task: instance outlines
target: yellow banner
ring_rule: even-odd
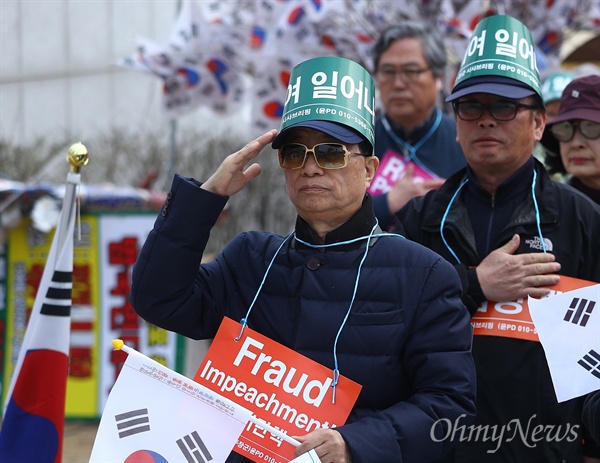
[[[183,355],[179,355],[178,338],[176,334],[149,324],[139,317],[128,302],[132,268],[155,218],[155,214],[100,214],[81,216],[81,227],[76,226],[74,241],[73,278],[69,364],[65,417],[70,418],[99,418],[105,402],[125,360],[122,352],[115,352],[111,341],[116,338],[123,339],[143,354],[172,369],[182,369]],[[34,228],[30,219],[23,219],[19,226],[9,231],[6,258],[6,309],[0,315],[0,343],[5,352],[1,385],[8,385],[18,357],[36,295],[50,251],[54,231],[43,233]],[[2,403],[5,403],[7,387],[3,387]]]
[[[74,240],[73,281],[71,320],[70,360],[65,413],[67,417],[93,418],[100,414],[97,397],[99,380],[98,362],[99,310],[100,305],[99,296],[97,225],[97,217],[81,217],[81,237]],[[19,226],[10,231],[7,258],[7,311],[5,336],[6,362],[4,370],[4,384],[9,384],[18,356],[29,318],[50,250],[54,232],[43,233],[32,227],[30,219],[23,219]],[[4,404],[6,391],[5,387],[2,399]]]

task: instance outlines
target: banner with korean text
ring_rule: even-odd
[[[99,219],[98,229],[100,245],[99,260],[98,265],[101,270],[100,292],[102,309],[99,313],[100,330],[99,334],[101,350],[100,355],[100,387],[98,397],[98,410],[101,411],[125,359],[124,353],[113,350],[112,339],[120,338],[128,345],[161,364],[175,370],[180,369],[177,352],[183,350],[183,346],[178,347],[178,338],[176,334],[147,323],[138,316],[129,303],[127,298],[130,289],[132,269],[141,248],[156,218],[154,214],[134,214],[130,215],[102,215]]]
[[[257,417],[287,436],[300,436],[320,428],[329,428],[344,425],[362,386],[340,375],[336,388],[335,404],[332,399],[332,371],[308,358],[246,327],[240,339],[234,340],[239,336],[241,324],[225,317],[220,328],[194,378],[199,383],[252,411]],[[284,463],[294,459],[294,446],[280,436],[275,435],[252,421],[245,428],[233,450],[257,462]]]
[[[82,217],[80,226],[81,234],[74,242],[73,253],[73,276],[69,362],[65,416],[74,415],[85,417],[96,416],[97,410],[95,399],[98,383],[98,373],[92,361],[98,356],[98,346],[95,340],[97,325],[96,320],[99,301],[97,268],[94,264],[98,261],[97,246],[97,221],[95,217]],[[8,242],[7,265],[7,291],[8,297],[5,342],[5,359],[4,378],[7,385],[13,372],[30,314],[33,307],[55,231],[46,234],[32,227],[30,219],[24,219],[19,226],[11,230]]]
[[[73,278],[69,364],[65,417],[70,418],[98,418],[125,358],[124,354],[114,351],[111,343],[113,338],[123,338],[130,345],[162,364],[174,369],[181,368],[182,339],[174,334],[146,323],[137,316],[127,301],[132,266],[155,219],[156,214],[83,214],[75,232],[73,256]],[[1,328],[4,367],[0,372],[3,384],[9,384],[50,248],[54,232],[44,233],[35,229],[30,218],[24,218],[19,225],[8,232],[5,265],[6,308]],[[3,402],[7,388],[3,388]]]
[[[498,336],[540,342],[537,331],[531,317],[527,300],[520,299],[506,302],[484,301],[472,317],[472,323],[475,335]],[[561,275],[559,283],[551,286],[552,292],[548,297],[556,295],[597,284],[593,282]]]

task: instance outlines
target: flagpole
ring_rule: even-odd
[[[75,197],[77,189],[80,183],[80,168],[89,162],[87,148],[79,142],[71,146],[68,151],[66,158],[70,165],[70,170],[67,176],[67,182],[61,212],[50,251],[45,266],[41,282],[49,280],[54,270],[57,261],[62,254],[72,216],[75,212]],[[43,295],[39,294],[36,298],[20,348],[17,362],[14,368],[9,388],[5,397],[4,412],[5,413],[12,394],[17,377],[29,344],[30,339],[34,333],[34,327],[37,322],[41,306],[41,302]],[[39,293],[42,285],[41,283],[37,293]]]
[[[0,461],[49,461],[61,463],[62,451],[70,342],[70,321],[72,300],[73,243],[76,209],[76,195],[80,180],[80,168],[88,163],[87,149],[79,142],[69,148],[67,158],[70,165],[61,212],[25,332],[22,340],[5,402],[4,417],[0,434]],[[42,434],[45,439],[38,439]]]
[[[70,170],[67,176],[67,185],[63,202],[64,205],[76,204],[78,190],[80,183],[80,173],[81,167],[85,166],[89,161],[87,148],[80,142],[74,144],[69,148],[66,158],[70,165]],[[70,207],[66,210],[67,214],[64,221],[59,222],[60,228],[57,225],[58,243],[65,243],[66,237],[67,229],[73,218],[72,215],[76,213],[77,207]]]

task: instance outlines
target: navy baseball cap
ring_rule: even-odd
[[[318,130],[331,136],[344,143],[355,144],[368,140],[367,139],[354,130],[344,125],[335,122],[319,120],[309,120],[296,123],[287,127],[276,136],[272,143],[272,148],[277,149],[281,147],[292,129],[302,127]]]
[[[496,76],[488,75],[490,76],[480,76],[467,79],[455,86],[450,96],[446,98],[446,102],[451,102],[463,96],[478,93],[484,93],[491,94],[511,99],[521,99],[538,94],[535,90],[524,83],[510,77]]]

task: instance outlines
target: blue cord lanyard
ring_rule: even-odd
[[[440,125],[442,118],[442,112],[438,109],[436,109],[436,119],[428,131],[415,145],[411,145],[397,136],[392,129],[385,115],[381,116],[381,120],[384,128],[391,139],[408,153],[408,156],[405,156],[406,162],[413,161],[433,176],[435,174],[422,163],[417,156],[417,150],[431,138]]]
[[[260,285],[249,307],[245,317],[241,319],[241,329],[239,334],[234,341],[240,341],[247,323],[250,313],[263,287],[268,274],[276,258],[283,246],[290,237],[294,237],[295,240],[311,248],[317,249],[344,245],[354,243],[366,239],[367,241],[364,254],[359,265],[354,287],[352,298],[343,321],[336,335],[333,348],[334,366],[332,388],[333,388],[332,399],[332,403],[335,403],[336,389],[339,377],[339,372],[337,356],[337,346],[339,337],[348,318],[356,297],[362,266],[365,261],[373,238],[389,236],[397,236],[405,238],[401,235],[390,233],[382,233],[376,234],[375,231],[378,226],[377,220],[369,235],[346,241],[329,244],[317,245],[306,242],[297,237],[294,232],[288,235],[282,242],[276,251],[269,264],[266,270]]]
[[[448,243],[445,238],[443,229],[448,215],[452,205],[463,187],[469,180],[467,177],[459,186],[453,195],[442,217],[440,225],[440,234],[444,244],[448,250],[456,260],[459,265],[461,261]],[[543,251],[545,254],[547,251],[546,244],[541,229],[541,220],[535,189],[537,178],[537,173],[535,169],[533,171],[533,178],[531,186],[531,190],[535,212],[536,224]]]

